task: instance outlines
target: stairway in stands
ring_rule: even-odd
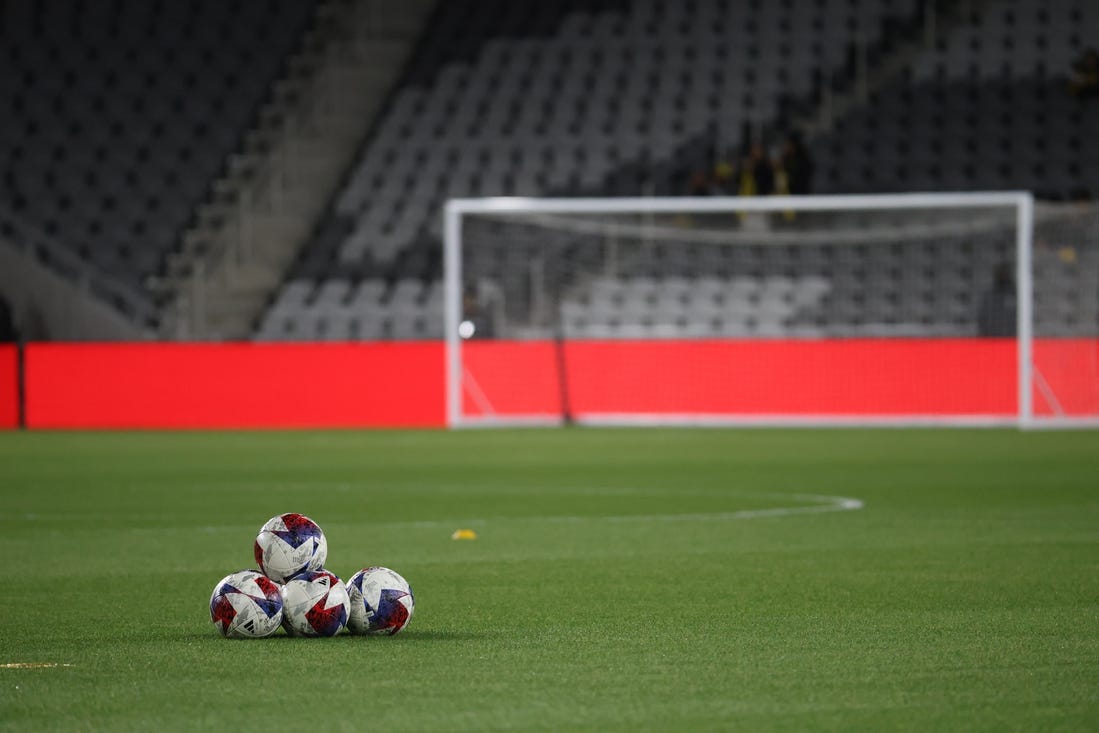
[[[407,0],[398,5],[372,0],[330,0],[323,4],[301,50],[288,63],[288,73],[277,85],[270,100],[260,113],[258,126],[246,135],[244,150],[231,158],[227,173],[215,183],[209,198],[200,206],[178,250],[166,262],[165,275],[150,283],[163,300],[162,337],[217,340],[245,338],[344,176],[347,164],[367,133],[433,5],[433,0]]]

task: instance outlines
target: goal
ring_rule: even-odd
[[[899,426],[1099,426],[1099,210],[1089,205],[1035,204],[1029,192],[836,196],[573,199],[494,198],[449,200],[444,212],[448,423],[455,427],[529,424]]]

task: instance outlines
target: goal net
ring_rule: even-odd
[[[448,420],[452,426],[525,424],[932,425],[1099,425],[1099,213],[1089,205],[1036,205],[1025,192],[745,198],[544,199],[507,198],[450,200],[445,211],[445,239]]]

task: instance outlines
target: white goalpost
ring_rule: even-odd
[[[450,200],[444,212],[445,314],[448,424],[453,427],[578,424],[653,425],[954,426],[1099,427],[1099,212],[1092,206],[1037,205],[1026,191],[832,196],[566,199],[498,198]]]

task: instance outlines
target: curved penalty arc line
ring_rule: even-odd
[[[819,514],[862,510],[866,504],[860,499],[848,497],[814,494],[751,494],[755,498],[773,498],[794,499],[808,503],[801,505],[740,510],[721,512],[615,515],[554,515],[546,516],[481,518],[458,520],[431,520],[388,522],[384,524],[420,527],[457,526],[461,525],[482,526],[497,522],[541,522],[556,523],[611,522],[619,523],[652,521],[665,522],[698,521],[723,521]]]
[[[698,513],[596,516],[582,517],[544,517],[544,521],[607,521],[611,522],[654,521],[676,522],[681,521],[707,521],[740,520],[760,518],[815,514],[861,510],[865,503],[858,499],[847,497],[806,494],[786,495],[772,494],[760,496],[791,498],[812,503],[798,506],[738,510],[725,512],[704,512]]]

